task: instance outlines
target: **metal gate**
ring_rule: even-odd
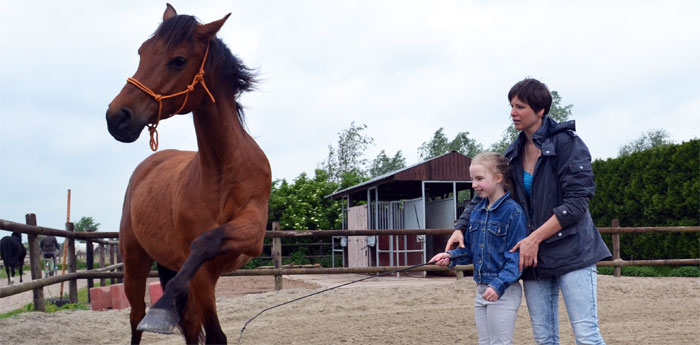
[[[400,266],[420,264],[424,261],[425,251],[424,235],[378,235],[375,241],[375,258],[374,262],[375,266]],[[372,218],[376,221],[373,225],[375,229],[405,229],[405,221],[406,217],[417,211],[412,208],[407,210],[405,201],[381,201],[373,203],[373,211],[374,215]],[[416,218],[422,218],[422,215],[416,214]],[[416,228],[422,228],[419,223]],[[422,272],[417,272],[418,275],[422,275]]]

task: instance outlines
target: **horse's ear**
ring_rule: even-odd
[[[166,9],[163,15],[163,21],[165,21],[175,16],[177,16],[177,13],[173,6],[168,3],[166,3]]]
[[[206,39],[212,39],[220,29],[231,14],[230,12],[229,14],[225,15],[222,19],[206,24],[200,26],[196,29],[197,33]]]

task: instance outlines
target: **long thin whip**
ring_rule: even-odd
[[[419,267],[436,264],[432,261],[431,261],[429,262],[415,265],[391,271],[387,272],[381,273],[377,275],[365,277],[357,280],[345,283],[309,294],[286,302],[281,303],[271,307],[266,308],[259,312],[245,323],[241,330],[238,341],[238,345],[240,345],[242,338],[244,332],[248,324],[265,312],[272,309],[282,306],[316,295],[335,289],[352,284],[363,281],[368,279],[380,277],[386,275],[397,273]],[[452,256],[448,259],[452,260],[458,258],[464,257],[470,254],[461,254],[459,255]]]

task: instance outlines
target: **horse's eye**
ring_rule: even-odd
[[[187,61],[186,57],[179,56],[174,58],[166,65],[170,68],[175,69],[181,69],[186,65]]]

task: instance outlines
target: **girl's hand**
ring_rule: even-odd
[[[524,268],[531,267],[529,266],[536,267],[537,265],[537,256],[539,247],[539,243],[535,240],[534,241],[532,234],[517,243],[510,251],[511,253],[520,250],[519,266],[519,270],[522,272]]]
[[[448,265],[450,260],[450,255],[447,253],[438,253],[428,262],[435,262],[437,266],[442,266],[444,267]]]
[[[493,288],[489,286],[486,290],[482,296],[484,299],[490,302],[494,302],[498,300],[499,298],[499,296],[497,292]]]
[[[465,248],[464,240],[464,236],[461,230],[455,230],[451,236],[448,240],[445,249],[445,251],[449,251],[449,250],[457,248],[457,244],[460,248]]]

